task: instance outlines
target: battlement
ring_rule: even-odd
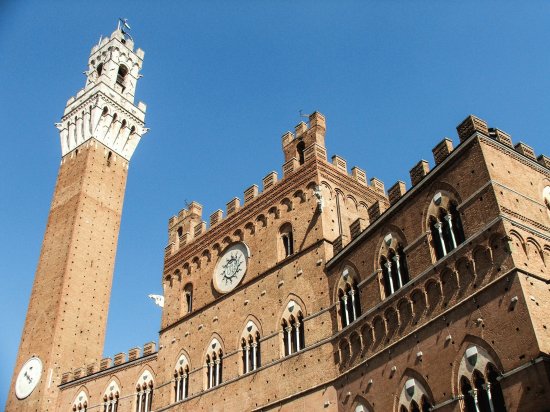
[[[469,115],[466,119],[459,124],[456,128],[460,143],[464,142],[473,135],[477,133],[490,138],[514,150],[518,153],[531,160],[537,162],[547,168],[550,168],[550,159],[546,155],[542,154],[537,157],[533,149],[522,141],[514,145],[511,136],[507,133],[499,129],[488,127],[487,122],[473,115]],[[453,151],[453,141],[449,138],[445,136],[432,150],[434,163],[436,167],[442,163]],[[430,172],[430,163],[426,160],[422,159],[410,169],[410,173],[411,189],[421,183]],[[388,198],[391,206],[396,203],[407,193],[406,184],[402,181],[398,181],[388,189]],[[369,218],[371,223],[375,220],[385,211],[384,206],[379,201],[369,208]],[[340,170],[346,170],[345,161],[337,156],[333,156],[333,162]],[[354,222],[352,233],[356,233],[358,224]],[[371,184],[376,187],[376,182],[373,183],[371,178]],[[383,184],[380,189],[383,191]]]
[[[62,373],[61,378],[61,385],[65,384],[103,372],[115,367],[126,365],[144,358],[146,358],[156,353],[156,342],[149,342],[143,345],[143,352],[139,347],[135,347],[128,350],[128,358],[126,358],[126,353],[121,352],[113,356],[113,358],[102,358],[99,362],[93,363]]]
[[[324,139],[326,128],[325,116],[318,112],[314,112],[309,117],[309,125],[301,121],[295,128],[295,134],[287,131],[283,136],[283,150],[286,160],[282,167],[282,180],[276,171],[270,171],[262,180],[262,191],[256,183],[250,186],[244,190],[242,199],[236,196],[226,203],[225,211],[219,208],[209,216],[209,224],[207,228],[207,222],[202,220],[202,206],[196,202],[192,202],[187,209],[182,209],[177,215],[170,218],[168,224],[169,242],[165,249],[165,255],[173,254],[181,248],[207,232],[211,228],[219,225],[227,219],[253,203],[255,199],[276,187],[281,182],[286,180],[295,172],[303,166],[308,165],[315,159],[333,167],[337,171],[363,186],[380,195],[385,196],[384,182],[374,176],[368,182],[366,172],[354,165],[348,173],[347,162],[343,157],[336,155],[332,156],[332,162],[328,164]],[[301,154],[292,152],[297,150],[302,150]],[[386,206],[383,201],[380,207],[385,208]],[[300,148],[296,147],[301,143],[305,143]],[[293,158],[287,158],[292,154]]]

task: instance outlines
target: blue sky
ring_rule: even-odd
[[[101,34],[108,35],[115,29],[118,16],[128,17],[136,45],[145,50],[144,66],[136,97],[148,104],[146,122],[151,131],[144,137],[132,160],[126,194],[109,316],[105,357],[157,338],[161,312],[146,296],[150,293],[161,293],[162,254],[167,241],[167,220],[193,199],[204,205],[204,220],[253,183],[257,183],[271,170],[280,171],[282,163],[281,135],[301,121],[299,112],[321,111],[327,118],[327,150],[348,159],[348,167],[356,165],[384,181],[387,189],[398,179],[409,183],[408,170],[423,157],[433,163],[430,149],[446,135],[457,141],[455,127],[471,112],[533,147],[536,153],[550,154],[548,113],[550,106],[550,2],[447,1],[196,1],[120,2],[97,0],[90,1],[0,1],[0,116],[2,149],[0,153],[0,216],[2,220],[0,239],[1,306],[0,409],[5,402],[31,289],[60,158],[59,136],[53,124],[60,119],[67,99],[83,87],[88,53]]]

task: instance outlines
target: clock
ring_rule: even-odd
[[[231,291],[240,283],[246,272],[248,259],[250,254],[247,245],[243,241],[230,246],[223,252],[216,265],[213,277],[213,283],[216,290],[221,293],[226,293]]]
[[[40,380],[43,368],[41,360],[37,357],[31,357],[23,366],[20,371],[17,377],[15,384],[15,393],[18,399],[23,399],[29,396],[38,384]]]

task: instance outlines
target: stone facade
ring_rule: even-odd
[[[545,410],[550,401],[549,275],[550,253],[550,171],[544,155],[535,156],[533,149],[522,143],[514,147],[510,136],[472,115],[457,127],[460,142],[455,149],[448,137],[434,147],[434,169],[424,159],[411,169],[411,189],[400,180],[385,193],[384,183],[354,166],[349,174],[345,159],[336,155],[328,163],[325,143],[326,121],[317,111],[282,137],[283,154],[282,177],[271,171],[262,180],[262,188],[253,185],[244,190],[243,203],[236,197],[210,216],[210,226],[203,220],[201,204],[193,202],[169,220],[163,272],[164,304],[157,352],[154,342],[104,360],[83,356],[66,359],[51,392],[57,407],[30,407],[26,410],[137,411],[255,411],[329,410],[334,411],[501,411]],[[83,153],[71,151],[62,159],[80,166],[86,158],[108,153],[104,144],[92,137]],[[65,329],[59,334],[62,351],[85,351]],[[26,401],[11,400],[7,410],[19,410],[18,404],[46,398],[37,388]],[[102,337],[86,348],[95,355],[102,352]],[[83,179],[91,178],[90,187],[99,187],[92,171],[84,168]],[[32,296],[45,286],[38,269]],[[20,351],[16,372],[29,355]],[[118,193],[123,193],[124,183],[112,182]],[[68,296],[74,299],[80,291],[67,289]],[[118,221],[112,220],[111,230],[118,233]],[[72,318],[65,320],[73,329],[78,322]],[[108,292],[100,308],[107,311]],[[76,223],[63,223],[63,229],[70,230]],[[94,325],[93,331],[104,331],[104,325]],[[31,301],[28,317],[36,316]],[[54,339],[42,331],[45,343]],[[227,282],[221,292],[216,282]]]

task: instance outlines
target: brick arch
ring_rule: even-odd
[[[473,262],[474,262],[475,273],[476,283],[479,287],[488,277],[493,268],[493,260],[491,250],[490,248],[483,245],[479,245],[472,251]]]
[[[370,412],[374,411],[372,404],[363,397],[359,395],[356,395],[349,409],[347,410],[350,412]],[[363,410],[359,409],[363,406]]]
[[[498,269],[504,261],[508,255],[506,250],[506,246],[504,240],[504,235],[500,234],[493,234],[489,239],[489,246],[490,246],[494,264]]]
[[[299,203],[304,203],[306,200],[306,196],[304,191],[300,189],[296,191],[295,191],[292,197],[298,199],[299,201]]]
[[[319,183],[319,186],[326,188],[328,190],[329,198],[330,199],[332,199],[334,196],[334,191],[335,189],[326,181],[324,180]],[[316,186],[317,185],[313,182],[310,182],[307,186],[308,189],[312,189],[313,188],[312,185]]]
[[[346,283],[353,284],[350,282],[354,282],[357,286],[361,280],[359,273],[356,266],[351,262],[345,259],[340,265],[341,270],[338,271],[339,275],[338,281],[335,285],[332,292],[332,303],[338,302],[338,290],[344,288]],[[348,272],[348,280],[344,280],[344,273],[347,268]]]
[[[152,381],[154,385],[156,375],[153,371],[152,367],[148,365],[144,365],[139,371],[138,375],[137,373],[136,385],[133,386],[137,388],[137,385],[141,385],[144,383],[148,384],[148,383]],[[145,375],[147,373],[151,375],[149,376],[150,375]],[[144,377],[147,376],[148,380]]]
[[[379,266],[380,259],[382,255],[387,255],[390,249],[396,250],[399,245],[406,247],[408,243],[403,231],[397,226],[392,224],[388,224],[384,226],[384,230],[381,234],[377,244],[376,251],[374,258],[374,268],[380,267]],[[387,235],[391,235],[392,237],[391,243],[387,246],[385,239]]]
[[[518,232],[514,230],[510,230],[509,234],[512,239],[514,246],[523,251],[525,258],[527,254],[526,248],[525,241],[519,232]]]
[[[458,274],[459,288],[458,293],[461,298],[464,295],[468,289],[470,289],[475,281],[475,277],[473,265],[471,261],[468,256],[464,256],[459,258],[455,264],[456,271]]]
[[[255,233],[255,226],[253,222],[247,222],[244,227],[245,229],[245,236],[252,235]]]
[[[287,311],[288,306],[291,301],[295,301],[300,308],[302,312],[304,319],[307,315],[307,309],[305,304],[303,300],[299,296],[294,294],[295,293],[290,293],[285,300],[282,306],[279,311],[278,317],[275,319],[276,324],[274,329],[279,331],[281,321],[285,316],[288,312]],[[295,313],[294,311],[291,313]]]
[[[101,402],[105,398],[103,397],[108,396],[112,393],[115,394],[117,391],[120,399],[122,396],[122,392],[123,388],[120,379],[115,375],[111,375],[108,380],[109,383],[105,386],[100,395]]]
[[[542,247],[540,245],[535,239],[531,237],[527,237],[526,241],[525,242],[527,254],[527,258],[530,260],[535,260],[535,261],[540,259],[543,263],[544,262],[543,253]]]
[[[406,368],[403,372],[397,386],[399,395],[394,397],[394,411],[399,411],[402,404],[408,409],[412,401],[415,401],[420,406],[422,396],[426,397],[430,404],[434,405],[434,395],[428,383],[422,375],[421,373],[411,368]],[[415,386],[413,394],[411,397],[406,389],[406,383],[413,378]]]
[[[175,370],[186,365],[188,366],[190,371],[192,370],[191,363],[191,358],[186,350],[182,348],[178,353],[173,363],[174,367],[174,371]],[[184,362],[180,364],[180,360],[183,356]]]
[[[438,280],[430,279],[426,281],[424,288],[427,299],[427,312],[429,316],[436,311],[439,307],[441,303],[442,299],[442,295],[441,286]]]
[[[474,365],[471,369],[471,373],[466,376],[472,383],[472,374],[475,369],[480,369],[484,371],[488,363],[492,363],[498,370],[503,371],[503,366],[497,353],[489,343],[483,339],[477,336],[467,334],[461,342],[453,362],[452,371],[452,391],[455,396],[460,394],[460,380],[462,376],[465,376],[463,371],[465,366],[464,361],[465,352],[468,347],[475,346],[481,349],[479,352],[485,360],[481,363]],[[481,366],[483,364],[486,366]]]
[[[292,201],[287,197],[286,197],[281,200],[280,205],[285,207],[286,209],[287,210],[283,209],[284,212],[288,212],[292,211],[293,205],[292,206]]]
[[[430,185],[429,189],[426,191],[424,203],[426,204],[423,210],[423,222],[427,222],[431,211],[433,211],[433,206],[436,206],[433,201],[434,196],[437,192],[441,192],[443,200],[441,205],[444,207],[449,205],[450,201],[455,201],[458,205],[462,203],[462,199],[458,191],[454,187],[454,186],[446,182],[442,181],[436,181]],[[426,227],[424,223],[424,228]]]
[[[238,337],[237,338],[235,347],[240,348],[241,346],[241,340],[243,336],[247,334],[247,328],[250,322],[251,322],[255,325],[255,329],[260,335],[260,337],[263,337],[263,327],[261,322],[255,315],[251,314],[249,314],[241,325],[240,329],[240,333]]]
[[[440,273],[439,278],[440,278],[442,293],[443,304],[445,308],[453,300],[456,295],[458,290],[459,284],[457,273],[455,270],[448,267],[444,267]]]
[[[410,324],[412,322],[413,316],[412,302],[408,298],[404,297],[399,300],[396,306],[399,317],[400,322],[398,332],[401,335],[404,331]]]
[[[79,411],[83,411],[90,407],[90,393],[88,389],[84,384],[78,388],[71,404],[74,410]]]

